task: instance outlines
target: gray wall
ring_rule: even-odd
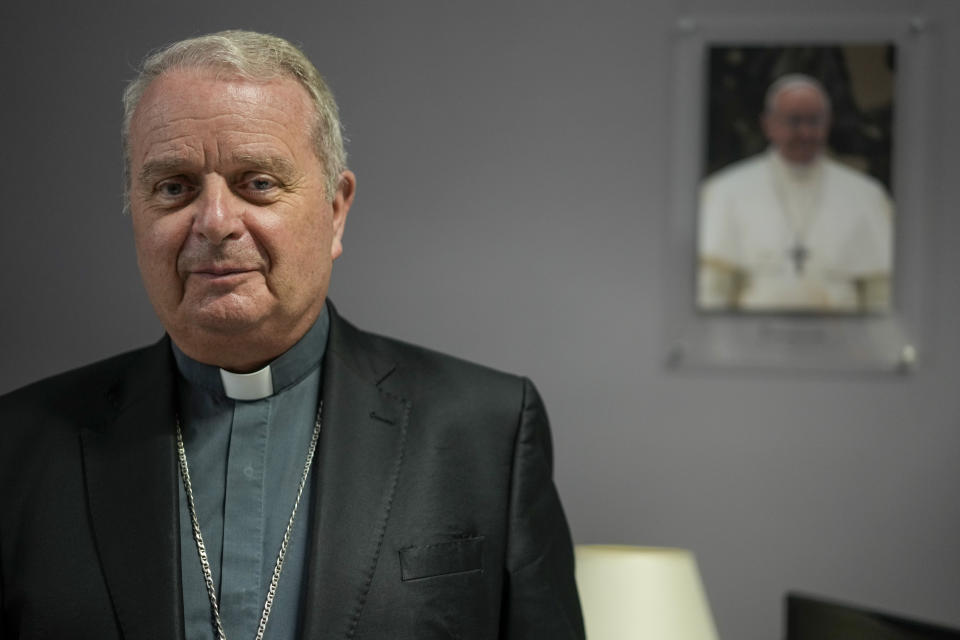
[[[954,149],[960,148],[960,4],[948,1],[822,0],[803,4],[831,12],[880,15],[920,12],[931,17],[937,47],[928,164],[932,169],[927,216],[925,350],[919,371],[909,377],[677,373],[663,367],[664,210],[667,204],[672,29],[683,10],[775,15],[789,13],[791,2],[747,0],[560,3],[342,2],[284,4],[236,0],[216,3],[84,4],[6,9],[0,33],[3,57],[0,252],[0,393],[48,374],[154,340],[161,331],[139,286],[129,228],[119,204],[118,95],[131,67],[148,49],[184,36],[229,27],[268,29],[302,43],[336,90],[348,129],[360,193],[347,225],[346,254],[336,265],[332,295],[343,313],[359,325],[533,377],[546,399],[555,430],[557,479],[577,541],[687,546],[697,553],[721,634],[727,640],[780,638],[782,595],[793,587],[960,626],[960,392],[959,292],[957,288],[960,186]]]

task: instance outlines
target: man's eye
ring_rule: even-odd
[[[182,181],[169,180],[160,183],[156,189],[161,196],[171,198],[177,198],[186,194],[190,187]]]
[[[249,180],[248,184],[254,191],[266,191],[276,186],[275,182],[271,179],[266,177],[260,176]]]

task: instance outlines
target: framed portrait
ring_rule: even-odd
[[[929,27],[922,16],[807,18],[728,16],[685,16],[676,26],[670,206],[666,223],[670,245],[666,267],[667,359],[673,365],[848,371],[908,371],[917,363],[921,326],[924,166]]]

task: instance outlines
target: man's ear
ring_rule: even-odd
[[[342,240],[347,214],[352,204],[356,189],[356,178],[352,171],[344,170],[340,175],[338,180],[337,189],[332,202],[332,214],[333,236],[331,248],[331,255],[334,260],[343,253]]]

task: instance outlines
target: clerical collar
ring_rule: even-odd
[[[176,344],[171,342],[176,363],[181,376],[191,384],[199,386],[215,394],[242,401],[258,400],[279,393],[295,384],[307,376],[321,364],[329,331],[329,315],[325,304],[322,312],[308,332],[292,347],[258,371],[246,374],[233,373],[212,365],[201,363],[184,354]]]
[[[273,385],[271,367],[269,364],[258,371],[247,373],[234,373],[223,369],[219,371],[225,394],[229,398],[237,400],[257,400],[273,395]]]
[[[775,147],[770,147],[769,152],[772,162],[776,169],[781,172],[784,176],[798,182],[802,182],[819,178],[822,171],[823,161],[823,153],[818,154],[810,163],[804,164],[793,163],[784,158]]]

